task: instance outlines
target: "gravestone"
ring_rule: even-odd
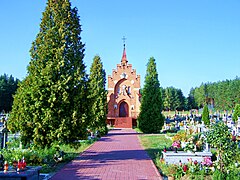
[[[171,164],[178,164],[180,160],[183,163],[188,163],[188,159],[190,159],[191,157],[192,161],[198,160],[196,161],[201,162],[204,160],[204,157],[211,157],[212,155],[212,153],[210,152],[198,152],[192,153],[194,152],[189,152],[179,151],[176,153],[172,151],[168,152],[162,152],[163,154],[163,159],[164,159],[166,163]]]

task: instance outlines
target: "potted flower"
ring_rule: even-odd
[[[181,147],[181,145],[179,141],[174,141],[172,145],[173,149],[174,147],[175,153],[177,153],[177,149]]]

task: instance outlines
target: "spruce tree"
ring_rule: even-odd
[[[203,108],[202,119],[205,125],[209,125],[210,124],[209,113],[208,106],[206,105],[205,104]]]
[[[13,109],[9,121],[9,128],[13,131],[20,131],[22,140],[25,144],[33,141],[35,145],[40,147],[49,146],[56,141],[67,143],[73,142],[74,140],[86,137],[86,129],[88,125],[87,119],[89,110],[87,97],[88,95],[87,76],[85,70],[85,66],[83,62],[84,54],[84,45],[81,41],[80,32],[81,34],[81,27],[79,18],[76,8],[71,8],[70,0],[48,0],[46,8],[44,12],[40,26],[40,30],[34,42],[30,51],[31,56],[31,60],[27,69],[28,74],[21,84],[14,98]]]
[[[138,119],[138,128],[145,133],[155,133],[160,132],[161,129],[164,123],[164,117],[162,114],[163,105],[161,93],[159,80],[158,79],[158,75],[156,67],[155,59],[151,56],[147,65],[147,69],[145,78],[145,82],[144,87],[142,93],[140,112]]]
[[[92,103],[91,111],[92,113],[92,119],[89,125],[89,126],[92,130],[97,131],[102,135],[106,134],[107,132],[106,120],[107,118],[107,91],[105,90],[106,78],[106,74],[99,56],[95,56],[92,65],[90,69],[89,84],[89,98],[91,99]]]

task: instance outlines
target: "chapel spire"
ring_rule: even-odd
[[[122,38],[124,47],[123,49],[123,53],[121,61],[121,65],[123,66],[127,65],[128,62],[126,54],[125,41],[126,40],[125,36]]]

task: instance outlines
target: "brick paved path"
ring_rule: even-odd
[[[137,135],[134,130],[130,129],[114,129],[109,132],[107,136],[103,137],[89,148],[80,156],[67,165],[54,176],[50,180],[72,180],[76,179],[97,180],[147,180],[145,179],[153,180],[157,180],[162,179],[153,163],[141,146],[138,139]]]

